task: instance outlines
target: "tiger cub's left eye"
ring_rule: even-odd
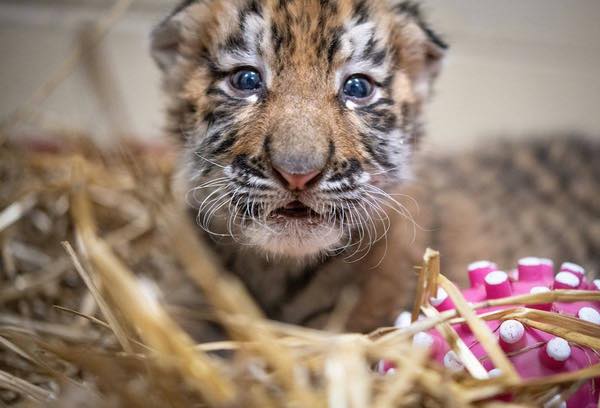
[[[371,96],[374,90],[374,86],[371,80],[367,77],[363,75],[353,75],[347,79],[343,87],[343,92],[345,96],[355,99],[363,99],[367,98]]]
[[[250,92],[259,90],[262,86],[262,80],[261,76],[259,72],[253,69],[241,69],[233,74],[231,78],[231,83],[233,87],[241,91]]]

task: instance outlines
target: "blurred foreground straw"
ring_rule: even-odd
[[[184,210],[175,202],[168,187],[172,174],[172,159],[167,152],[124,147],[128,154],[102,153],[93,146],[71,142],[57,150],[31,151],[10,145],[0,146],[0,157],[12,157],[0,166],[17,166],[20,171],[6,171],[10,194],[0,196],[0,220],[7,220],[0,231],[2,254],[0,300],[5,308],[0,312],[0,371],[0,399],[9,405],[28,401],[37,406],[53,406],[202,407],[444,407],[539,406],[555,398],[564,398],[586,380],[600,375],[600,366],[537,380],[521,380],[493,345],[482,323],[486,319],[515,319],[599,351],[599,328],[564,316],[555,316],[522,307],[558,299],[562,301],[600,300],[597,291],[561,291],[509,298],[468,305],[443,274],[436,251],[428,251],[421,266],[420,299],[414,309],[429,316],[404,329],[382,328],[370,334],[336,334],[267,320],[240,283],[221,268],[211,252],[198,237]],[[445,329],[455,351],[472,362],[471,373],[451,373],[428,359],[424,351],[411,348],[412,335],[432,328]],[[480,362],[456,340],[449,323],[466,322],[485,345],[494,363],[504,367],[506,375],[496,378],[478,377]],[[426,300],[440,285],[459,307],[457,311],[435,313]],[[217,326],[221,339],[197,345],[194,333],[206,333]],[[513,404],[493,402],[489,399],[509,391],[519,395]],[[375,368],[382,359],[396,366],[394,375],[381,375]],[[492,305],[511,306],[500,312],[477,315],[472,311]],[[192,291],[181,298],[177,295],[182,286]]]

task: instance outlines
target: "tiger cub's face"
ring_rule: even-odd
[[[396,205],[384,190],[406,178],[410,171],[410,158],[421,131],[421,113],[446,45],[425,25],[414,3],[389,0],[187,0],[153,32],[153,54],[164,74],[166,88],[171,98],[170,115],[171,131],[185,143],[180,177],[190,201],[198,210],[198,223],[211,233],[230,235],[246,244],[257,246],[268,252],[294,257],[304,257],[351,247],[357,249],[379,238],[386,211]]]

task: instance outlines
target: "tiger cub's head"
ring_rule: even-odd
[[[393,205],[384,189],[407,178],[410,171],[410,158],[422,131],[421,114],[446,48],[444,42],[427,27],[414,3],[393,0],[187,0],[154,30],[152,41],[153,56],[163,72],[165,87],[170,97],[170,130],[184,144],[180,177],[190,202],[198,209],[198,223],[211,233],[227,235],[271,253],[294,257],[304,257],[354,247],[378,238],[377,225],[383,221],[387,207]]]

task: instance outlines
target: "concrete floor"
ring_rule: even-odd
[[[518,137],[563,131],[578,131],[600,137],[600,40],[600,0],[477,0],[425,0],[425,7],[435,28],[442,33],[452,46],[430,110],[428,148],[462,149],[485,139],[500,137]],[[0,118],[5,116],[27,100],[29,96],[66,58],[83,23],[94,19],[113,2],[103,0],[74,1],[66,0],[0,0]],[[113,71],[117,87],[125,102],[125,125],[134,133],[154,138],[161,136],[163,100],[159,90],[158,73],[148,55],[147,35],[153,25],[176,2],[164,0],[140,0],[105,39],[103,60]],[[39,108],[46,123],[87,129],[103,138],[111,132],[97,101],[90,92],[89,79],[79,69]]]

